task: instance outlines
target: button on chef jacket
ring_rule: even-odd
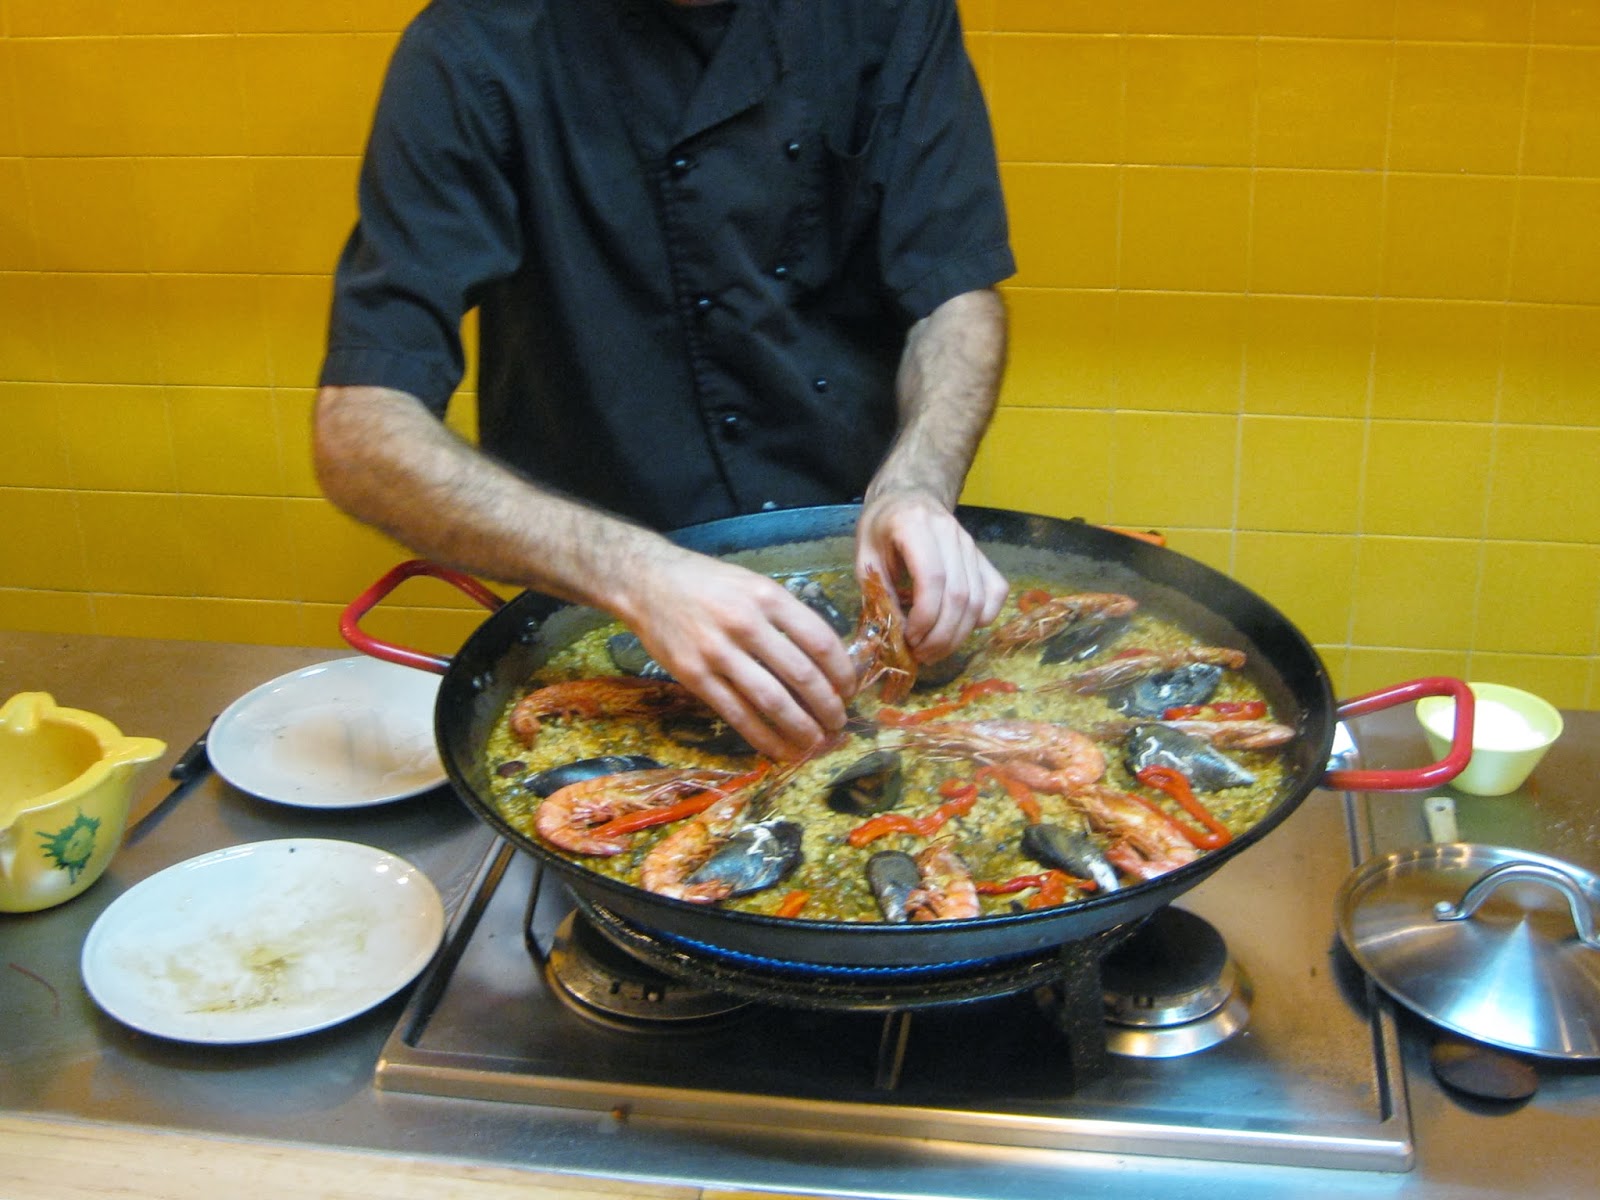
[[[896,427],[894,377],[909,325],[955,295],[995,284],[1014,271],[987,113],[964,49],[953,0],[735,0],[710,19],[665,12],[666,0],[434,0],[401,36],[383,87],[360,177],[358,222],[338,264],[323,384],[388,386],[414,395],[440,416],[463,376],[462,317],[479,308],[479,445],[538,481],[660,529],[767,508],[850,501],[862,495]]]

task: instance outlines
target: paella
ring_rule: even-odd
[[[942,663],[918,667],[906,649],[896,607],[877,579],[859,589],[847,571],[790,575],[783,583],[833,625],[849,648],[861,684],[846,731],[798,763],[768,763],[661,669],[621,624],[599,625],[552,655],[498,717],[487,744],[491,800],[508,824],[583,868],[670,899],[773,916],[844,922],[923,922],[1002,914],[1070,904],[1158,877],[1227,845],[1263,818],[1285,784],[1282,748],[1296,737],[1252,679],[1244,649],[1207,643],[1153,604],[1131,595],[1015,581],[1001,616]]]

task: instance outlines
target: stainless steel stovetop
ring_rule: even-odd
[[[534,861],[498,843],[489,853],[438,959],[415,993],[379,1059],[376,1083],[386,1090],[686,1119],[721,1127],[756,1126],[1007,1146],[1395,1172],[1412,1167],[1413,1147],[1396,1027],[1389,1009],[1337,945],[1332,904],[1345,875],[1370,852],[1365,797],[1316,791],[1277,830],[1179,901],[1219,929],[1253,994],[1243,1031],[1193,1055],[1161,1058],[1111,1056],[1105,1075],[1074,1088],[1068,1047],[1034,992],[916,1012],[903,1016],[748,1005],[727,1018],[661,1033],[610,1027],[580,1015],[554,992],[525,943],[525,928],[544,949],[569,911],[570,901],[553,877],[540,881]],[[885,1043],[896,1041],[892,1070],[885,1070]]]

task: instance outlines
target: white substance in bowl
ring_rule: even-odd
[[[1476,702],[1473,729],[1473,748],[1500,751],[1523,751],[1539,748],[1548,742],[1548,737],[1533,725],[1516,709],[1494,700],[1479,697]],[[1447,738],[1454,734],[1453,712],[1445,712],[1438,723],[1441,735]]]

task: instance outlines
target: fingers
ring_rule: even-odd
[[[854,689],[854,673],[842,643],[823,620],[772,580],[726,564],[699,565],[698,573],[677,591],[656,594],[651,610],[634,625],[646,647],[683,684],[702,698],[759,752],[775,760],[800,757],[843,726],[846,716],[843,698]]]
[[[765,693],[766,698],[758,698],[764,690],[759,679],[753,680],[748,692],[714,674],[694,683],[685,682],[761,755],[779,761],[803,757],[828,736],[823,725],[797,704],[789,694],[781,690]]]
[[[1007,582],[951,513],[937,504],[886,503],[875,513],[864,516],[858,545],[857,570],[878,569],[891,579],[899,572],[911,578],[913,600],[905,615],[907,640],[919,662],[935,662],[951,654],[974,629],[991,622],[998,616],[1007,594]]]
[[[1006,592],[1006,582],[963,530],[959,537],[940,538],[935,546],[936,553],[919,562],[908,559],[906,565],[914,585],[914,601],[907,615],[907,638],[920,662],[935,662],[951,654],[975,628],[991,622],[998,613]]]
[[[706,697],[749,742],[768,757],[786,759],[802,756],[844,725],[846,714],[844,700],[855,682],[840,641],[815,614],[794,602],[802,614],[783,613],[773,622],[744,631],[745,640],[731,644],[729,653],[718,657]],[[817,639],[806,618],[814,620],[824,638]]]

